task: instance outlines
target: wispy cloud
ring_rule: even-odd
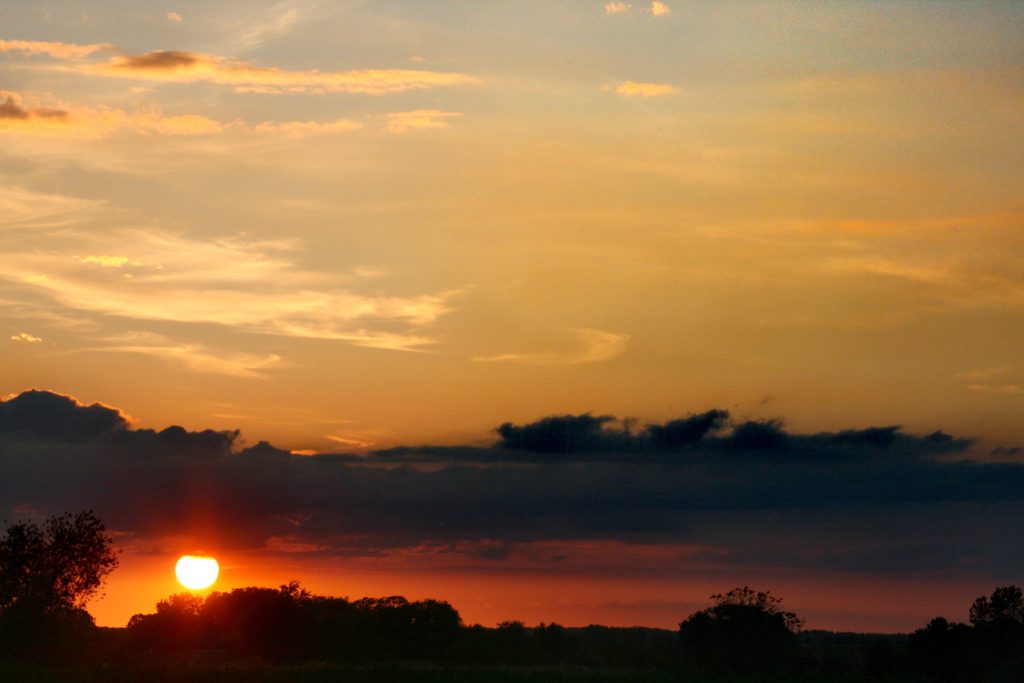
[[[81,60],[99,52],[110,51],[116,48],[110,44],[79,44],[56,42],[16,40],[0,40],[0,53],[18,52],[29,56],[38,55],[45,55],[64,60]]]
[[[197,373],[214,374],[251,379],[268,379],[265,371],[287,365],[282,357],[276,354],[255,354],[209,348],[203,344],[173,340],[164,336],[147,332],[137,332],[106,340],[105,345],[78,350],[82,351],[139,354],[158,358]]]
[[[427,330],[442,316],[449,312],[457,291],[405,296],[360,293],[357,288],[366,278],[354,272],[342,276],[302,269],[296,260],[303,250],[297,242],[257,240],[240,235],[198,240],[156,230],[114,229],[99,233],[61,225],[58,248],[45,229],[20,242],[17,249],[8,249],[0,266],[0,279],[21,288],[35,300],[49,301],[53,308],[85,316],[111,315],[138,321],[161,321],[220,325],[251,333],[343,341],[358,346],[397,350],[420,350],[436,341]],[[203,357],[202,349],[173,345],[147,344],[166,356],[188,357],[197,368]],[[134,348],[134,352],[157,353]]]
[[[171,11],[166,14],[167,20],[177,23],[182,23],[183,19],[182,15],[175,11]]]
[[[534,365],[572,365],[599,362],[613,359],[625,352],[630,336],[629,334],[616,333],[587,328],[571,328],[567,330],[574,336],[579,348],[569,351],[560,351],[521,353],[506,353],[489,356],[473,357],[475,362],[507,362]]]
[[[142,265],[141,262],[136,261],[124,256],[115,256],[102,255],[98,256],[87,256],[80,258],[80,262],[88,264],[90,263],[99,265],[106,268],[120,268],[128,264],[135,265]]]
[[[985,380],[1012,372],[1017,369],[1017,366],[1009,365],[1005,366],[989,367],[958,373],[954,376],[962,379],[977,380]]]
[[[28,333],[22,332],[16,335],[12,335],[10,338],[12,341],[29,343],[30,344],[40,343],[44,340],[37,336],[32,335]]]
[[[607,14],[621,14],[629,12],[632,8],[632,5],[624,2],[609,2],[604,5],[604,9]]]
[[[100,201],[35,191],[21,186],[10,184],[5,180],[0,185],[0,230],[30,228],[55,228],[81,222],[85,219],[94,215],[104,204]]]
[[[1024,389],[1021,385],[1013,384],[1002,384],[998,385],[986,384],[972,384],[967,387],[970,391],[982,393],[1007,394],[1019,394],[1024,393]]]
[[[1011,365],[1004,366],[989,367],[955,374],[956,378],[968,381],[965,387],[968,391],[979,393],[1013,395],[1024,393],[1024,386],[1019,381],[1019,366]]]
[[[302,19],[302,11],[309,3],[302,0],[282,0],[269,8],[261,14],[250,18],[249,23],[237,31],[237,36],[232,43],[237,49],[245,51],[254,49],[276,38],[286,34]]]
[[[165,116],[158,106],[131,112],[116,108],[70,107],[44,107],[29,101],[17,93],[3,93],[5,99],[0,104],[0,134],[29,135],[56,137],[102,137],[122,130],[176,136],[208,135],[220,132],[231,126],[205,116],[192,114],[173,116]]]
[[[653,0],[650,10],[653,16],[663,16],[668,14],[672,11],[669,6],[663,2],[659,0]]]
[[[907,260],[901,260],[882,257],[866,256],[864,257],[840,257],[828,259],[822,262],[821,267],[829,272],[844,273],[865,273],[933,284],[949,282],[952,276],[950,269],[943,266],[917,263]]]
[[[99,76],[158,82],[206,82],[230,86],[239,92],[279,94],[292,93],[352,93],[383,95],[443,86],[469,85],[478,82],[476,78],[463,73],[402,69],[369,69],[342,71],[294,70],[256,66],[243,61],[219,56],[176,50],[159,50],[140,54],[116,56],[105,62],[71,67],[80,73]]]
[[[253,132],[260,133],[280,134],[288,137],[298,137],[308,135],[324,134],[346,132],[362,128],[364,124],[345,118],[324,122],[309,121],[263,122],[253,127]]]
[[[266,135],[271,134],[292,138],[314,135],[341,133],[362,128],[364,124],[345,118],[328,121],[268,121],[252,125],[240,119],[225,122],[196,114],[167,116],[159,106],[152,105],[132,111],[107,107],[84,107],[61,104],[60,108],[40,106],[37,102],[30,102],[19,93],[0,93],[4,99],[0,103],[0,135],[15,135],[66,138],[101,138],[123,132],[168,136],[207,136],[230,132]]]
[[[460,117],[464,114],[457,112],[449,112],[433,109],[419,109],[413,111],[390,113],[386,115],[387,121],[387,128],[389,132],[401,134],[409,131],[418,130],[446,128],[451,127],[447,119]]]
[[[648,83],[629,81],[628,80],[615,87],[615,92],[624,97],[652,97],[668,95],[677,92],[677,88],[669,84]]]

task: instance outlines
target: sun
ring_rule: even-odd
[[[187,588],[193,590],[200,590],[211,586],[217,579],[219,572],[219,565],[215,558],[208,556],[183,555],[176,563],[175,572],[178,581]]]

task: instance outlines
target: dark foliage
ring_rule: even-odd
[[[962,623],[951,623],[941,617],[935,617],[924,628],[914,631],[908,642],[908,649],[915,671],[924,678],[934,680],[962,680],[973,669],[971,647],[971,629]]]
[[[65,651],[80,645],[93,629],[93,619],[83,607],[100,589],[106,577],[118,564],[117,555],[101,521],[92,512],[86,511],[76,515],[66,514],[50,518],[41,527],[33,522],[20,522],[9,526],[0,541],[0,650],[6,656],[30,657]]]
[[[32,522],[20,522],[9,526],[0,542],[0,613],[14,607],[41,612],[82,609],[101,587],[105,578],[118,564],[117,555],[101,521],[89,510],[76,515],[66,514],[48,519],[42,527]]]
[[[343,598],[314,596],[294,582],[276,589],[250,587],[209,595],[205,600],[191,594],[176,595],[158,603],[155,614],[135,614],[128,623],[128,640],[132,650],[143,655],[174,655],[193,650],[215,650],[238,656],[247,656],[279,661],[315,658],[352,662],[406,659],[428,660],[446,656],[460,634],[461,618],[448,603],[431,600],[411,602],[402,597],[366,598],[353,602]]]
[[[926,680],[945,681],[976,680],[1007,681],[1024,680],[1024,597],[1020,588],[1012,585],[995,589],[990,597],[980,596],[970,608],[970,626],[960,623],[952,624],[942,617],[935,618],[925,627],[916,631],[911,635],[908,645],[909,652],[915,671]]]
[[[693,614],[680,624],[679,637],[684,663],[687,668],[702,674],[715,676],[756,675],[792,671],[798,666],[799,652],[796,634],[803,623],[794,613],[781,609],[781,600],[767,592],[758,592],[745,586],[711,598],[715,604],[711,607]]]

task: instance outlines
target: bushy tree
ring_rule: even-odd
[[[83,512],[76,515],[66,514],[51,518],[40,525],[33,522],[19,522],[8,527],[0,540],[0,657],[24,660],[53,661],[69,661],[88,654],[91,649],[90,640],[95,634],[93,619],[83,607],[101,588],[106,577],[118,564],[117,555],[101,521],[91,512]]]
[[[995,589],[990,597],[982,596],[976,599],[970,609],[970,621],[973,626],[990,627],[988,626],[1017,627],[1024,626],[1024,594],[1021,589],[1015,586],[1008,586]]]
[[[972,662],[972,631],[967,625],[960,623],[951,623],[943,617],[935,617],[924,627],[913,632],[908,639],[908,650],[911,662],[915,670],[925,678],[931,680],[969,680],[969,674],[974,668]]]
[[[1024,596],[1020,588],[1012,585],[995,589],[990,597],[982,596],[976,599],[970,609],[970,621],[973,628],[977,654],[986,665],[996,668],[1012,665],[1018,673],[1024,671]]]
[[[9,526],[0,541],[0,613],[15,611],[45,614],[66,611],[83,610],[88,601],[100,590],[106,578],[118,565],[117,554],[101,520],[92,511],[84,511],[74,515],[67,513],[48,519],[41,526],[33,522],[19,522]]]
[[[745,586],[725,593],[710,596],[714,603],[711,607],[693,614],[680,624],[679,637],[685,664],[690,668],[706,674],[743,675],[786,671],[795,667],[798,660],[798,648],[796,635],[804,622],[792,612],[782,609],[781,600],[767,592],[760,592]]]
[[[128,622],[127,637],[133,651],[146,657],[172,655],[195,649],[217,649],[237,655],[254,656],[276,661],[310,658],[336,659],[350,661],[440,658],[446,656],[461,633],[461,617],[448,603],[431,600],[411,602],[400,596],[365,598],[351,603],[348,599],[312,595],[295,581],[277,589],[253,587],[238,588],[226,593],[214,592],[204,598],[188,594],[176,595],[158,603],[155,614],[137,614]]]

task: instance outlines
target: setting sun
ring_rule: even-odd
[[[219,566],[217,561],[214,557],[185,555],[176,562],[175,573],[178,580],[183,586],[192,590],[199,590],[207,588],[215,582],[219,573]]]

